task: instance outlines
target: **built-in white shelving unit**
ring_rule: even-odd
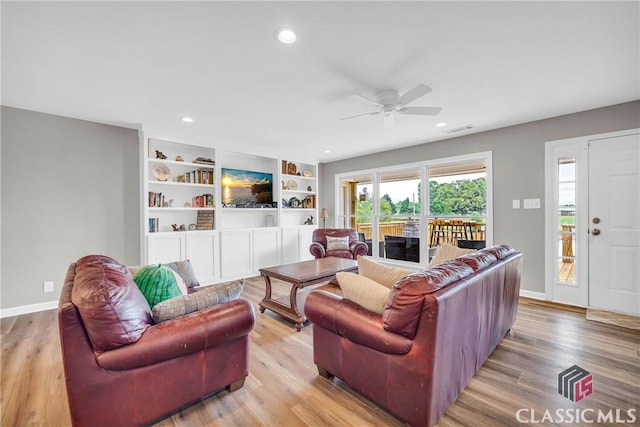
[[[143,178],[145,243],[144,253],[147,263],[163,263],[187,259],[192,262],[198,278],[204,285],[258,274],[260,268],[312,258],[308,250],[313,230],[317,227],[317,165],[314,164],[228,151],[187,143],[152,137],[144,140]],[[247,188],[237,184],[244,179],[248,180]]]

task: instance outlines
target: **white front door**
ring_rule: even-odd
[[[640,134],[635,134],[589,141],[588,152],[589,161],[588,170],[589,201],[588,208],[588,256],[589,306],[602,309],[636,315],[640,315]]]

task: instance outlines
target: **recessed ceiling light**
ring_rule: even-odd
[[[296,42],[297,38],[297,36],[291,29],[283,28],[284,29],[279,29],[276,33],[276,37],[281,43],[288,44],[292,44]]]
[[[331,150],[324,150],[323,152],[324,154],[328,154],[331,153]]]
[[[181,118],[181,122],[182,121],[186,123],[193,123],[193,118],[186,116],[185,116]]]
[[[439,128],[442,127],[446,126],[448,124],[445,122],[439,122],[441,123],[437,123],[435,126]]]

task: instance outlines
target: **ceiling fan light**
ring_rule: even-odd
[[[392,113],[385,113],[384,116],[384,129],[389,129],[394,127],[394,114]]]
[[[281,43],[286,44],[291,44],[295,43],[297,39],[297,35],[291,29],[283,28],[284,29],[279,29],[276,33],[276,37]]]

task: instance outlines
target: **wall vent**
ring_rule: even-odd
[[[465,131],[470,130],[474,128],[474,125],[467,125],[463,126],[446,130],[443,130],[444,133],[451,134]]]

